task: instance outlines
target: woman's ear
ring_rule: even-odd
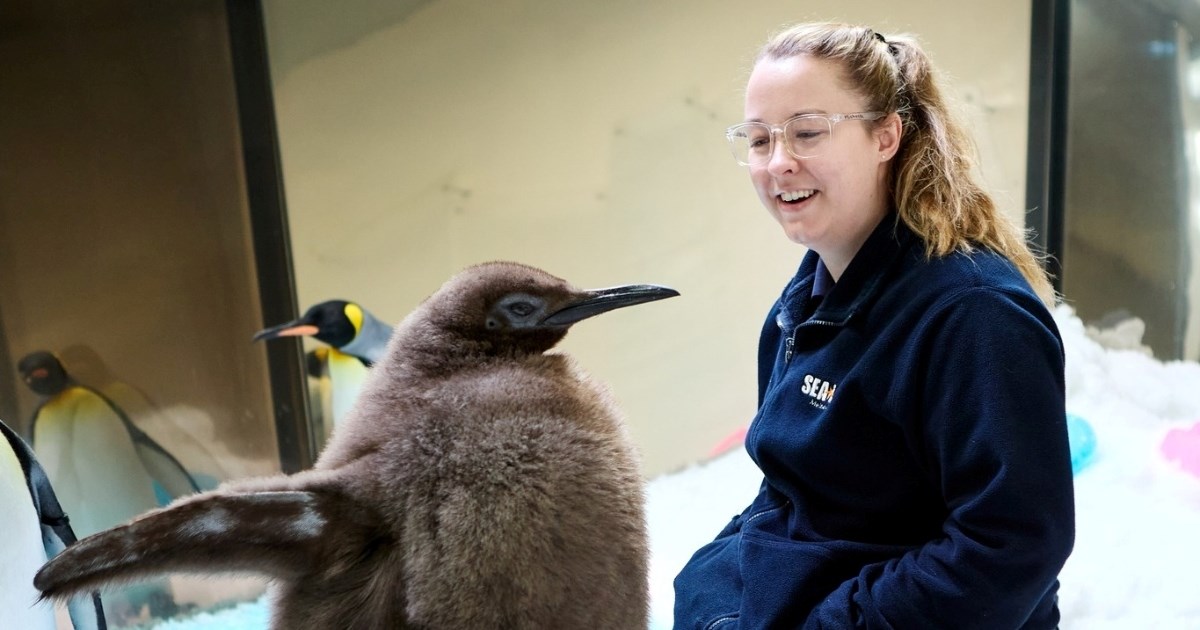
[[[902,125],[899,115],[892,111],[876,126],[875,133],[878,141],[880,154],[880,161],[885,162],[891,159],[899,151],[901,137]]]

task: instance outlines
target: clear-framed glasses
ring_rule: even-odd
[[[844,114],[802,114],[791,118],[777,126],[759,122],[749,122],[735,125],[727,129],[726,136],[735,159],[743,166],[758,166],[770,160],[774,152],[776,135],[785,140],[784,145],[789,154],[797,159],[807,159],[819,156],[828,148],[834,125],[845,120],[857,120],[874,121],[886,116],[886,112],[861,112]]]

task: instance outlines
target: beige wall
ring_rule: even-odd
[[[396,322],[451,274],[470,263],[501,258],[533,263],[586,288],[634,282],[662,283],[680,289],[682,297],[615,313],[580,325],[561,346],[612,388],[625,410],[650,476],[699,460],[721,438],[749,421],[754,414],[756,341],[763,315],[804,252],[787,241],[756,200],[743,171],[728,156],[721,132],[742,117],[742,89],[753,53],[769,33],[792,21],[838,19],[868,24],[883,32],[911,31],[921,37],[976,124],[985,178],[1007,208],[1020,217],[1024,183],[1030,9],[1028,3],[835,1],[737,3],[714,0],[573,2],[560,0],[429,0],[415,3],[344,0],[335,12],[314,10],[311,2],[266,0],[288,209],[301,307],[333,296],[358,300],[386,321]]]

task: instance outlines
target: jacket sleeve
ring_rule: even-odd
[[[856,578],[843,583],[810,614],[804,628],[1020,628],[1057,584],[1057,576],[1072,549],[1074,537],[1073,484],[1065,418],[1064,355],[1053,317],[1033,297],[977,287],[943,300],[905,347],[889,400],[931,482],[940,488],[947,512],[940,537],[898,558],[865,567]]]

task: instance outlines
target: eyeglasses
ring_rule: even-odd
[[[770,160],[775,151],[775,135],[779,135],[786,140],[784,144],[789,154],[797,159],[807,159],[819,156],[827,149],[834,125],[844,120],[857,120],[874,121],[888,115],[884,112],[862,112],[845,114],[802,114],[791,118],[778,126],[757,122],[747,122],[730,127],[725,133],[733,154],[739,164],[746,166],[756,166],[764,164]]]

